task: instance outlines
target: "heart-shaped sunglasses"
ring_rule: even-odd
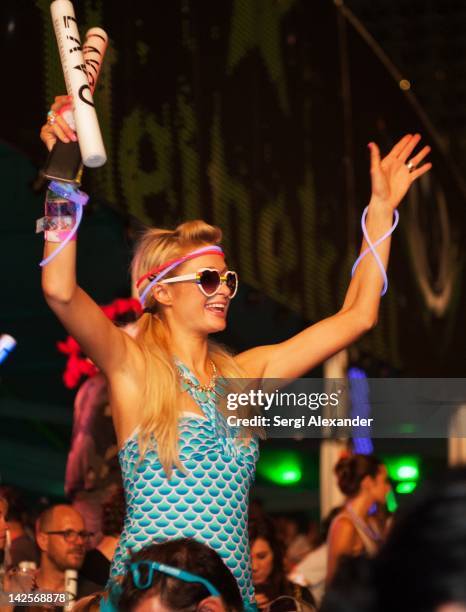
[[[196,282],[202,293],[207,297],[212,297],[217,293],[222,283],[224,283],[230,291],[230,300],[236,295],[238,288],[238,276],[236,272],[229,270],[222,274],[217,269],[203,268],[194,273],[176,276],[166,279],[160,281],[161,284],[166,284],[190,281]]]

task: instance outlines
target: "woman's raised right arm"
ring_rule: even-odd
[[[42,287],[46,301],[68,331],[77,341],[86,355],[108,376],[123,368],[129,351],[136,352],[137,346],[133,339],[115,326],[105,315],[101,309],[76,283],[76,241],[70,241],[56,257],[43,267],[42,276]],[[76,139],[73,131],[60,115],[56,115],[55,123],[44,125],[41,130],[41,138],[50,151],[58,138],[65,142]],[[70,99],[66,96],[58,96],[51,110],[57,113]],[[47,257],[61,245],[45,241],[44,257]]]
[[[107,376],[111,376],[124,366],[129,351],[136,348],[134,341],[108,319],[101,309],[84,290],[77,285],[75,271],[76,249],[76,242],[72,241],[49,263],[43,267],[42,278],[43,293],[48,304],[70,334],[79,344],[84,352]],[[44,252],[46,258],[60,245],[53,243],[46,242]]]

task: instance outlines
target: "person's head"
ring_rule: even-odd
[[[102,533],[106,536],[119,536],[123,529],[125,514],[125,502],[124,491],[120,486],[102,505]]]
[[[8,504],[8,523],[22,523],[25,515],[25,505],[21,493],[14,487],[7,485],[2,485],[0,488],[0,496],[6,500]]]
[[[274,593],[273,597],[280,593],[285,578],[284,569],[284,548],[281,542],[278,538],[274,524],[270,519],[266,518],[262,520],[250,522],[249,527],[249,536],[251,556],[252,574],[252,578],[254,586]]]
[[[354,454],[349,456],[341,458],[335,466],[335,472],[337,477],[338,485],[343,494],[350,499],[362,495],[370,502],[374,503],[377,502],[383,504],[386,500],[386,496],[390,489],[387,470],[383,463],[373,455]]]
[[[6,541],[7,521],[8,505],[7,501],[4,497],[0,496],[0,551],[4,551]]]
[[[188,337],[207,342],[208,355],[221,377],[236,379],[241,378],[243,373],[229,353],[207,338],[210,333],[222,331],[226,325],[226,317],[232,293],[234,276],[223,277],[228,264],[218,250],[221,237],[221,230],[202,221],[191,221],[182,224],[174,230],[154,229],[146,231],[137,246],[132,266],[132,276],[145,310],[136,324],[137,328],[135,339],[141,349],[146,365],[145,387],[141,390],[143,397],[143,410],[139,438],[140,449],[143,456],[155,439],[160,460],[168,476],[178,459],[177,443],[180,402],[179,375],[175,362],[176,350],[175,344],[185,346]],[[200,249],[208,249],[201,254],[178,264],[161,279],[159,273],[167,271],[170,263]],[[201,269],[211,269],[209,273],[194,278]],[[173,283],[183,275],[188,275],[189,279]],[[218,283],[219,277],[222,273],[222,282]]]
[[[157,229],[147,231],[138,245],[133,262],[133,274],[139,295],[145,309],[145,317],[151,317],[155,315],[163,321],[172,332],[176,329],[186,333],[204,336],[223,330],[226,325],[226,318],[230,300],[234,292],[234,277],[229,275],[227,283],[217,283],[219,274],[224,275],[228,270],[226,262],[219,245],[222,235],[220,229],[198,220],[184,223],[177,227],[174,231]],[[201,249],[199,254],[177,265],[161,277],[164,271],[164,266],[188,255],[192,256]],[[182,281],[185,276],[194,275],[199,272],[200,277]],[[158,277],[160,282],[152,283]]]
[[[285,544],[290,544],[293,540],[299,533],[299,525],[297,520],[291,517],[283,517],[283,521]]]
[[[218,554],[207,546],[190,539],[182,539],[149,546],[134,554],[129,561],[129,568],[122,584],[122,591],[119,602],[119,609],[129,612],[168,612],[174,610],[180,611],[217,612],[238,612],[244,608],[237,582]],[[200,578],[200,582],[188,580]],[[179,577],[174,576],[180,569]]]
[[[45,510],[38,519],[36,537],[38,545],[41,551],[41,567],[47,568],[51,566],[58,570],[63,572],[67,569],[79,569],[83,563],[85,552],[85,547],[90,534],[85,529],[84,521],[81,516],[73,507],[66,505],[56,505]]]

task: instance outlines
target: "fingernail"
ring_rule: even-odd
[[[75,143],[77,140],[77,136],[74,134],[71,135],[71,141],[72,139]]]

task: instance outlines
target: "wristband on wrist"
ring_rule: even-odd
[[[45,216],[37,220],[36,225],[36,233],[43,231],[44,233],[45,240],[49,242],[59,243],[64,241],[72,231],[75,224],[76,214],[71,215],[51,216]],[[71,240],[76,240],[76,231],[72,236]]]
[[[52,181],[47,192],[45,202],[45,216],[36,222],[36,232],[44,231],[45,240],[49,242],[60,243],[60,246],[46,258],[40,262],[40,266],[46,266],[71,240],[76,240],[77,230],[82,219],[83,211],[83,207],[89,199],[88,195],[68,184]]]
[[[71,232],[65,231],[61,231],[47,230],[44,232],[45,242],[61,243],[65,241],[70,236]],[[66,242],[77,241],[77,234],[76,232],[71,235],[71,239]]]
[[[374,243],[372,243],[369,237],[365,223],[369,208],[368,206],[364,209],[361,221],[361,225],[364,237],[369,246],[361,253],[353,265],[351,275],[353,278],[357,267],[363,258],[370,252],[372,253],[381,272],[384,282],[383,288],[380,296],[384,296],[388,288],[388,278],[383,264],[375,248],[377,246],[391,235],[397,226],[399,221],[399,213],[395,208],[394,213],[395,218],[392,227],[381,237]]]

